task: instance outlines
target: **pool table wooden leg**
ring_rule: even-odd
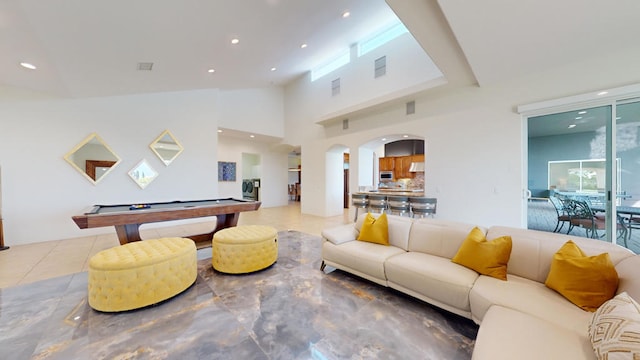
[[[214,233],[222,229],[230,227],[234,227],[238,225],[237,224],[239,217],[240,213],[236,211],[236,213],[216,215],[216,220],[217,222],[216,227],[213,232]]]
[[[139,232],[139,228],[140,224],[127,224],[123,225],[115,225],[117,235],[121,245],[127,244],[127,243],[141,240]]]

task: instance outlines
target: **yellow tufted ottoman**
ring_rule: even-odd
[[[225,273],[237,274],[257,271],[268,267],[276,262],[278,254],[277,233],[276,229],[268,226],[250,225],[246,225],[223,229],[215,233],[212,242],[212,265],[215,270]]]
[[[184,238],[163,238],[133,242],[101,251],[90,259],[88,274],[88,303],[94,309],[105,312],[125,311],[151,305],[170,298],[182,292],[195,282],[197,275],[196,246],[192,240]]]

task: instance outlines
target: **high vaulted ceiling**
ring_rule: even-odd
[[[211,88],[245,88],[283,85],[328,60],[335,54],[367,36],[388,26],[398,15],[445,76],[450,84],[475,84],[489,86],[522,76],[542,73],[553,68],[571,69],[571,65],[587,62],[604,64],[601,71],[583,76],[606,78],[607,66],[615,66],[617,59],[640,58],[638,39],[640,35],[640,0],[561,0],[476,1],[456,0],[115,0],[101,2],[81,0],[2,0],[0,8],[0,85],[39,91],[60,96],[81,97]],[[640,81],[640,66],[629,70],[629,83]],[[136,71],[138,62],[154,62],[153,71]],[[30,62],[39,67],[35,72],[17,65],[23,61]],[[241,40],[238,45],[230,44],[232,37]],[[351,17],[342,18],[342,12],[349,10]],[[302,43],[308,44],[308,48],[300,49]]]
[[[398,18],[383,0],[114,0],[101,2],[81,0],[2,0],[0,7],[0,84],[50,93],[60,96],[81,97],[212,88],[246,88],[282,85],[321,64],[358,41],[392,24]],[[137,71],[138,62],[153,62],[152,71]],[[35,71],[20,67],[19,62],[28,62],[38,67]],[[236,46],[230,43],[235,37],[240,41]],[[344,11],[350,11],[350,17],[343,18]]]

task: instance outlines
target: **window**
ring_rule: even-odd
[[[358,43],[358,57],[359,57],[375,49],[408,32],[408,29],[400,22],[390,28],[378,34],[367,40],[362,41]]]
[[[343,53],[333,60],[323,65],[311,70],[311,81],[314,81],[326,75],[347,64],[350,62],[350,51],[348,50]]]

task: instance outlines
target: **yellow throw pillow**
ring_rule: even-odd
[[[369,212],[364,221],[357,240],[375,243],[389,246],[388,225],[388,221],[385,213],[382,213],[377,219],[373,217]]]
[[[608,253],[604,253],[594,256],[586,256],[583,252],[573,241],[569,240],[555,253],[551,265],[549,274],[545,282],[546,286],[558,292],[570,301],[584,310],[594,312],[601,305],[615,295],[619,283],[618,275]]]
[[[512,240],[510,236],[504,236],[488,241],[487,241],[483,232],[476,226],[469,234],[458,250],[457,254],[452,258],[452,262],[462,265],[484,275],[490,276],[502,280],[507,280],[507,264],[509,260],[512,248]]]

